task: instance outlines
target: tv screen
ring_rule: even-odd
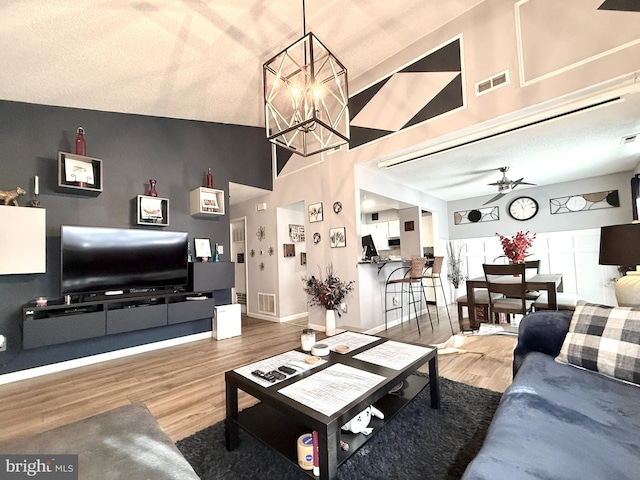
[[[132,293],[136,291],[166,290],[184,287],[188,282],[188,234],[184,232],[174,232],[133,229],[73,226],[61,226],[61,291],[63,295],[98,293]]]

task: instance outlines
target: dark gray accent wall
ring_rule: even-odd
[[[0,275],[0,333],[8,337],[8,351],[0,354],[0,373],[126,347],[193,333],[194,325],[174,326],[162,333],[162,329],[88,343],[77,342],[34,353],[35,357],[29,360],[21,349],[21,317],[23,305],[39,296],[60,297],[59,266],[60,224],[131,228],[152,228],[188,232],[190,238],[209,238],[225,247],[221,260],[229,260],[229,226],[228,215],[211,218],[192,217],[189,213],[189,192],[203,183],[207,167],[212,169],[215,188],[223,189],[227,195],[229,181],[272,190],[271,148],[262,128],[29,104],[17,102],[0,101],[0,189],[7,190],[20,186],[28,192],[19,202],[25,206],[32,197],[34,176],[38,174],[40,181],[40,200],[47,217],[47,274]],[[88,156],[102,159],[104,171],[104,191],[98,195],[82,195],[57,187],[57,151],[74,152],[77,126],[84,126]],[[149,179],[156,179],[158,195],[170,201],[170,225],[166,227],[139,227],[134,225],[134,200],[138,194],[147,194]],[[230,302],[229,292],[222,292],[217,304]],[[12,225],[0,225],[1,229],[11,229]]]

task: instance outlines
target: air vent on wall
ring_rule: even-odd
[[[273,294],[258,293],[258,313],[266,313],[275,315],[275,295]]]
[[[508,69],[488,79],[483,80],[477,83],[475,87],[476,92],[476,96],[484,94],[496,89],[509,83]]]
[[[626,145],[624,144],[629,144],[635,142],[637,138],[637,136],[635,133],[634,135],[630,135],[622,138],[621,140],[621,144]]]

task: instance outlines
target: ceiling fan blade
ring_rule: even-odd
[[[523,181],[523,178],[521,178],[513,182],[512,183],[511,187],[512,189],[522,184],[523,185],[535,185],[535,184]]]
[[[498,194],[483,204],[484,205],[488,205],[486,204],[492,203],[496,201],[506,195],[506,193],[500,193]]]

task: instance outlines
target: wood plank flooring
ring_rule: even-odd
[[[37,433],[131,403],[144,403],[172,440],[178,440],[223,419],[225,415],[224,371],[298,347],[304,322],[280,324],[244,317],[242,336],[219,341],[212,338],[178,346],[0,386],[0,403],[2,407],[0,418],[0,442]],[[475,336],[465,338],[465,343],[461,348],[469,352],[439,356],[440,374],[448,378],[501,392],[510,384],[512,352],[516,342],[515,337]],[[441,343],[452,336],[446,314],[442,309],[440,324],[434,322],[433,332],[426,317],[421,319],[422,334],[418,335],[415,320],[377,334],[401,341],[409,341],[427,345]],[[241,393],[239,406],[243,408],[256,402],[253,398]],[[457,330],[457,318],[451,318]]]

